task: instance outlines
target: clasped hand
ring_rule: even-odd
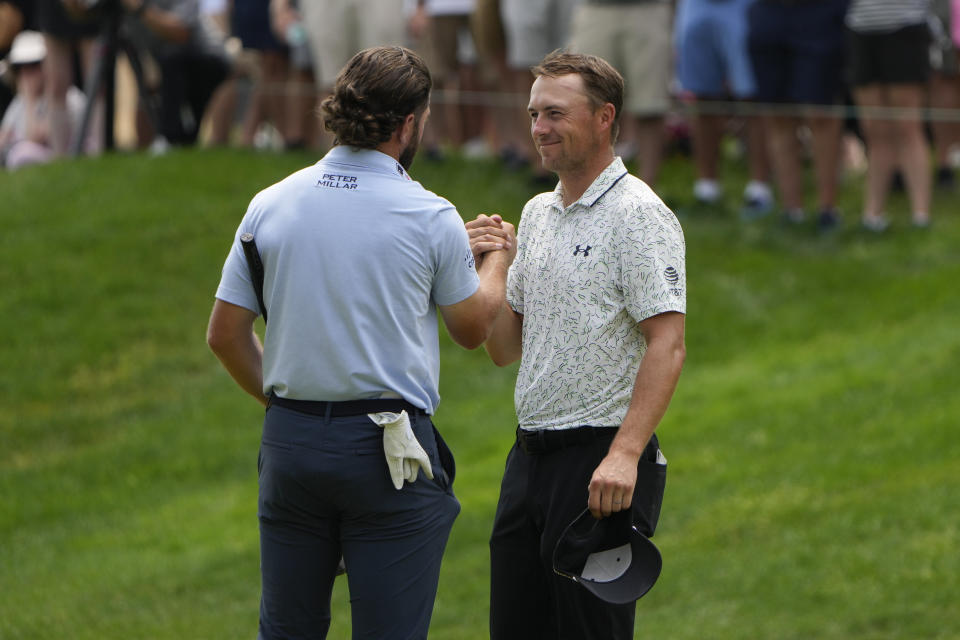
[[[478,270],[482,262],[484,254],[493,251],[503,250],[507,252],[510,264],[516,255],[517,245],[516,231],[514,225],[503,220],[501,216],[497,214],[490,216],[481,213],[476,219],[466,223],[466,227],[472,251]]]

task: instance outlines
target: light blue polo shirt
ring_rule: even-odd
[[[463,221],[451,203],[415,183],[395,160],[382,152],[337,146],[316,164],[297,172],[254,196],[238,229],[215,297],[259,313],[259,309],[239,238],[245,232],[253,233],[265,268],[264,299],[269,318],[264,338],[264,392],[292,399],[337,401],[368,398],[391,392],[432,414],[438,403],[439,355],[437,305],[450,305],[466,299],[478,289],[478,278]]]

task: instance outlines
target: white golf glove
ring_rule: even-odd
[[[399,413],[385,412],[367,414],[370,419],[384,429],[383,446],[386,460],[393,484],[397,490],[401,490],[404,480],[414,483],[421,468],[428,479],[434,477],[429,459],[425,451],[417,440],[412,430],[407,412],[404,410]]]

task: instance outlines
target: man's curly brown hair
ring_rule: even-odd
[[[332,95],[325,99],[321,105],[322,116],[325,128],[336,136],[335,144],[371,149],[388,140],[409,114],[414,113],[418,118],[428,104],[432,85],[429,69],[421,57],[409,49],[399,46],[385,47],[381,46],[362,50],[353,57],[341,71],[336,79]]]

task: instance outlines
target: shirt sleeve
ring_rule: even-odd
[[[642,204],[630,213],[622,226],[623,234],[620,244],[620,264],[623,290],[626,308],[633,318],[638,322],[662,313],[673,311],[686,313],[686,286],[685,245],[682,229],[672,212],[660,202]]]
[[[529,205],[524,207],[517,231],[517,253],[508,271],[506,287],[506,299],[511,308],[517,313],[523,315],[524,311],[524,300],[523,289],[524,285],[525,261],[527,253],[527,234],[529,223],[530,218],[527,214],[530,209]]]
[[[434,241],[435,270],[436,274],[431,292],[434,302],[439,305],[451,305],[460,302],[474,294],[479,287],[479,279],[476,271],[474,258],[470,248],[469,239],[462,219],[454,207],[450,206],[440,211],[436,223],[431,231]]]
[[[239,237],[246,231],[245,225],[248,220],[244,219],[237,231],[223,267],[221,279],[215,297],[226,302],[243,307],[259,314],[260,310],[252,280]]]

